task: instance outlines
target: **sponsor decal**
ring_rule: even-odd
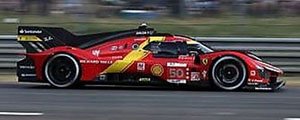
[[[54,39],[53,37],[49,36],[47,37],[42,38],[45,40],[43,41],[50,41]]]
[[[157,64],[156,64],[151,67],[151,71],[154,76],[161,76],[163,74],[164,70],[162,66],[163,65]]]
[[[187,65],[188,64],[184,63],[170,62],[168,62],[167,65],[167,67],[187,67]]]
[[[180,60],[193,60],[195,58],[185,55],[181,55],[177,58]]]
[[[140,31],[136,32],[136,35],[151,35],[155,32],[153,31]]]
[[[202,77],[205,78],[206,78],[207,74],[207,71],[205,69],[202,73]]]
[[[101,64],[112,64],[114,62],[112,61],[104,61],[102,60],[98,62]]]
[[[96,60],[80,60],[80,63],[85,63],[98,64],[112,64],[112,61]]]
[[[124,57],[122,56],[113,56],[110,58],[115,59],[122,59]]]
[[[200,81],[200,72],[191,72],[191,81]]]
[[[41,34],[43,32],[40,30],[29,30],[21,29],[19,32],[19,33],[24,34]]]
[[[141,63],[137,63],[137,70],[140,71],[144,71],[145,69],[145,63],[143,62],[139,62]]]
[[[100,50],[92,50],[92,55],[97,56],[98,57],[100,53]]]
[[[113,47],[112,45],[110,50],[112,51],[116,51],[124,49],[124,46],[123,45],[119,46],[114,45]]]
[[[268,87],[267,88],[255,87],[255,90],[272,90],[272,88]]]
[[[142,38],[135,38],[134,41],[145,41],[147,39],[144,37]]]
[[[203,64],[206,65],[208,64],[208,59],[206,58],[205,57],[202,61]]]
[[[261,79],[250,79],[247,81],[252,82],[259,82],[260,83],[264,81]]]
[[[151,78],[139,78],[139,81],[142,82],[150,82],[151,80]]]
[[[35,66],[19,66],[20,69],[35,69]]]
[[[249,83],[249,82],[246,84],[251,85],[258,85],[260,83]]]
[[[111,51],[114,51],[118,50],[118,46],[112,46],[111,49]]]
[[[185,79],[167,79],[167,82],[171,83],[182,84],[186,84],[187,83]]]
[[[118,46],[118,50],[120,50],[124,49],[124,46],[120,45],[122,46]]]
[[[35,74],[21,74],[22,77],[35,77],[37,75]]]
[[[80,60],[80,63],[93,63],[98,64],[99,62],[99,60]]]
[[[256,71],[255,70],[251,70],[250,73],[251,76],[255,76],[256,75]]]
[[[23,34],[24,32],[24,30],[22,29],[18,32]]]

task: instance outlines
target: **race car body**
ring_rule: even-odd
[[[119,31],[77,36],[61,28],[48,27],[20,26],[18,29],[18,41],[23,45],[26,50],[26,57],[17,63],[17,73],[19,82],[47,82],[56,87],[61,87],[61,88],[74,86],[80,84],[87,84],[91,83],[102,84],[127,84],[134,85],[139,84],[148,85],[157,84],[166,85],[170,84],[183,85],[189,85],[208,84],[224,90],[235,90],[244,88],[249,89],[270,90],[274,90],[284,86],[285,82],[278,80],[283,71],[263,61],[251,53],[236,51],[216,51],[198,41],[186,36],[169,34],[170,33],[158,33],[152,28],[145,26],[141,26],[137,29]]]

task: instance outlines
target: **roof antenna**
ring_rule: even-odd
[[[148,26],[146,22],[142,22],[139,26],[138,29],[146,29]]]

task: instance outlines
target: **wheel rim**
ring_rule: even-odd
[[[56,55],[50,59],[48,61],[45,68],[45,75],[48,81],[53,85],[57,87],[68,87],[70,86],[77,80],[79,72],[79,66],[77,62],[74,58],[69,55],[65,54],[60,54]]]
[[[220,82],[229,83],[227,84],[233,83],[237,81],[240,74],[237,66],[233,64],[228,64],[224,65],[221,69],[219,69],[217,73],[218,73],[217,76],[217,80]]]
[[[245,66],[242,61],[234,57],[233,57],[227,56],[229,57],[224,57],[218,60],[213,67],[212,74],[213,79],[215,84],[219,87],[225,90],[233,90],[241,87],[243,84],[246,78],[246,70]]]

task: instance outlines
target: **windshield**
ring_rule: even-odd
[[[195,41],[191,44],[188,44],[188,47],[189,51],[198,51],[200,53],[208,53],[213,52],[213,49],[205,45]]]

